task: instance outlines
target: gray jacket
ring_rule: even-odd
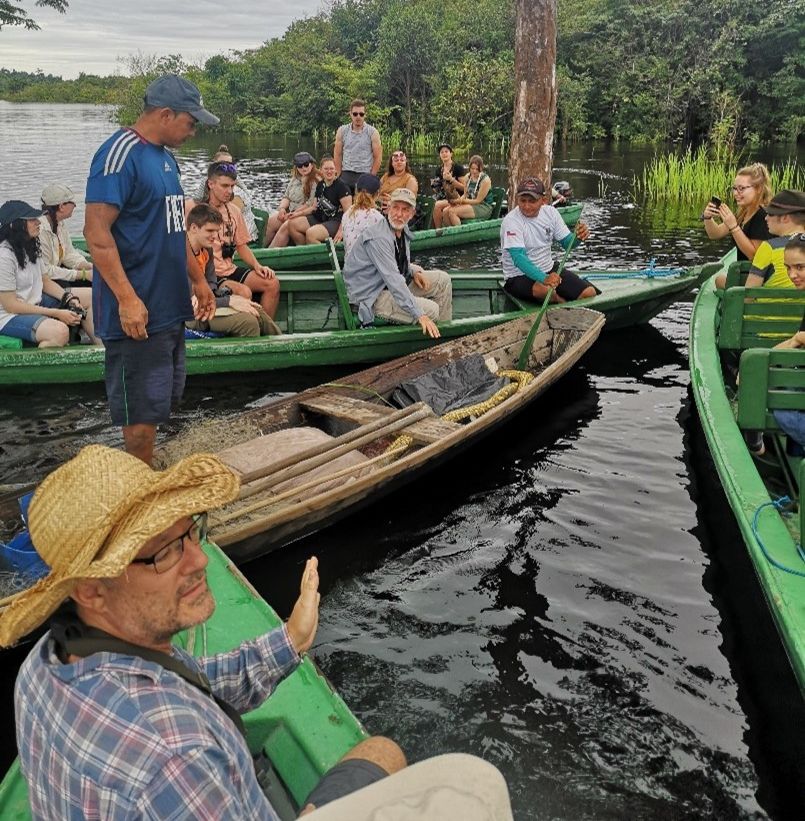
[[[423,313],[418,307],[408,286],[412,278],[410,255],[411,232],[407,225],[403,230],[406,237],[407,276],[401,276],[397,264],[394,247],[395,233],[385,218],[364,230],[355,241],[345,260],[343,272],[346,287],[351,304],[357,304],[360,323],[369,326],[374,320],[373,306],[379,294],[385,289],[389,290],[397,303],[417,321]]]

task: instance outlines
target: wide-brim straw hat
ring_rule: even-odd
[[[78,580],[84,578],[112,578],[121,575],[148,540],[169,528],[182,518],[226,504],[238,495],[239,478],[213,454],[193,454],[164,471],[155,471],[140,460],[124,452],[98,445],[91,445],[48,476],[39,486],[30,503],[28,514],[29,531],[36,550],[50,568],[48,575],[17,596],[0,615],[0,645],[9,646],[45,621],[69,595]]]

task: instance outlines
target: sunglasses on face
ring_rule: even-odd
[[[365,111],[363,112],[357,112],[353,111],[352,114],[353,117],[365,117],[366,115]]]
[[[299,164],[298,162],[295,167],[299,169],[308,167],[312,164],[309,162]]]

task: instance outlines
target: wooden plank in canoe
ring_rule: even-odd
[[[366,424],[394,413],[394,409],[363,400],[332,394],[326,394],[303,399],[300,403],[307,410],[360,424]],[[417,442],[427,444],[438,441],[453,433],[463,425],[446,421],[434,416],[418,421],[400,432],[410,436]]]

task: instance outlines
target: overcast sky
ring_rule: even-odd
[[[116,59],[140,52],[149,55],[182,54],[190,63],[217,54],[257,47],[266,40],[282,34],[293,20],[314,14],[319,10],[322,0],[196,0],[71,0],[67,13],[63,16],[51,9],[37,7],[32,0],[23,0],[21,4],[41,26],[41,31],[27,31],[21,28],[3,27],[0,31],[0,67],[33,72],[40,68],[45,72],[73,79],[81,72],[104,75],[123,71]]]

